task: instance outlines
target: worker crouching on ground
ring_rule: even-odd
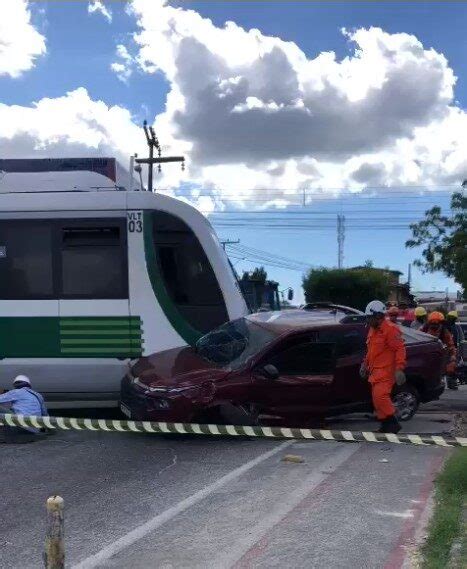
[[[48,414],[42,395],[32,390],[30,381],[28,377],[24,375],[18,375],[13,382],[13,389],[1,395],[0,396],[0,418],[4,413],[19,414],[27,416],[47,416]],[[31,442],[37,440],[41,435],[39,430],[32,427],[25,428],[17,427],[4,426],[0,428],[0,443],[14,443]]]
[[[413,329],[417,330],[421,330],[426,323],[427,319],[427,312],[425,308],[420,306],[415,308],[414,313],[415,318],[413,322],[411,323],[410,327]]]
[[[379,301],[373,301],[368,304],[365,312],[368,317],[368,321],[370,328],[367,340],[367,352],[360,371],[362,378],[367,379],[371,386],[373,403],[377,417],[381,422],[380,433],[396,433],[400,431],[401,427],[395,415],[395,409],[391,399],[391,394],[395,383],[402,385],[406,381],[404,370],[406,363],[406,351],[400,328],[384,318],[386,312],[384,304]]]
[[[427,322],[422,329],[422,331],[435,337],[441,341],[447,348],[449,356],[449,360],[446,367],[447,383],[447,388],[454,390],[458,389],[456,373],[457,369],[457,351],[453,336],[445,324],[445,317],[440,311],[433,311],[428,316]]]

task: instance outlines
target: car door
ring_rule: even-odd
[[[467,362],[467,336],[462,325],[461,324],[457,324],[458,333],[459,339],[458,354],[459,358],[463,360],[465,362]]]
[[[276,345],[270,353],[266,354],[253,370],[253,388],[256,394],[256,402],[263,409],[274,414],[307,413],[319,413],[326,409],[329,403],[332,386],[335,361],[334,344],[324,343],[316,343],[316,335],[311,335],[294,337],[286,340],[278,346]],[[268,378],[262,371],[266,365],[272,365],[277,369],[279,376],[274,379]]]
[[[337,409],[341,406],[355,406],[371,400],[371,391],[367,380],[360,377],[360,367],[365,355],[367,330],[366,326],[362,324],[352,325],[345,324],[331,329],[320,331],[319,336],[319,342],[334,342],[336,346],[336,363],[332,388],[332,399],[330,407]]]

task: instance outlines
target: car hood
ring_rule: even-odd
[[[163,351],[141,359],[133,366],[132,371],[133,375],[138,377],[141,382],[149,386],[180,387],[185,387],[204,384],[207,381],[217,381],[227,376],[231,371],[221,368],[198,355],[192,347],[183,347]]]

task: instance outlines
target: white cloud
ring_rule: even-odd
[[[34,66],[36,58],[46,53],[46,41],[44,36],[38,31],[31,22],[31,13],[29,4],[27,0],[1,0],[0,5],[0,76],[5,75],[15,78],[19,76],[24,72],[29,70]]]
[[[118,44],[116,50],[116,54],[119,61],[113,62],[110,66],[111,70],[115,72],[119,80],[125,83],[127,83],[131,76],[133,72],[133,68],[135,64],[135,60],[130,54],[127,48],[122,44]]]
[[[86,89],[81,87],[61,97],[53,98],[43,98],[29,106],[0,104],[0,156],[4,158],[88,156],[98,156],[115,157],[124,168],[128,168],[130,155],[136,152],[141,156],[147,155],[147,145],[141,125],[136,124],[128,110],[120,105],[110,106],[102,101],[91,99]],[[155,187],[177,187],[186,177],[178,166],[169,165],[163,168],[162,174],[155,173]]]
[[[129,10],[135,17],[139,28],[131,47],[139,52],[127,61],[119,48],[119,62],[114,71],[128,79],[136,62],[144,73],[163,72],[170,85],[165,111],[156,118],[155,127],[161,138],[190,156],[190,178],[201,184],[248,192],[257,188],[325,187],[438,183],[467,176],[465,111],[455,106],[453,95],[455,76],[445,57],[432,49],[426,49],[415,36],[404,33],[390,34],[378,28],[342,30],[349,45],[349,55],[339,61],[333,52],[323,52],[311,59],[294,43],[264,35],[257,29],[247,30],[230,21],[220,28],[193,10],[168,5],[162,0],[133,0]]]
[[[79,88],[59,98],[44,98],[30,106],[0,104],[0,155],[9,158],[19,158],[27,156],[45,157],[54,156],[69,156],[75,154],[81,156],[97,155],[106,156],[115,156],[126,165],[131,153],[137,151],[144,152],[144,140],[139,127],[135,125],[128,110],[119,106],[108,106],[102,101],[91,100],[85,88]]]
[[[91,14],[95,13],[99,13],[106,18],[109,23],[112,22],[112,13],[111,9],[104,5],[103,1],[99,0],[90,0],[88,7],[88,13]]]
[[[339,61],[328,51],[310,60],[295,44],[229,23],[220,28],[190,9],[169,7],[158,1],[134,0],[131,9],[140,27],[131,45],[118,44],[113,70],[122,81],[130,81],[136,66],[144,73],[163,72],[170,86],[164,111],[153,122],[165,154],[186,154],[188,170],[184,175],[176,165],[166,165],[155,183],[160,187],[175,187],[188,180],[198,187],[217,190],[241,203],[254,196],[282,206],[297,188],[331,188],[388,185],[456,183],[467,177],[467,113],[455,105],[453,94],[455,77],[443,55],[427,49],[411,34],[389,34],[377,28],[344,32],[350,47],[349,56]],[[91,99],[83,87],[56,99],[43,98],[30,106],[0,105],[0,155],[7,157],[86,155],[113,155],[126,165],[131,152],[147,153],[144,136],[127,109]],[[194,190],[195,201],[207,212],[214,202]]]

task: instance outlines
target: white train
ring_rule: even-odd
[[[116,189],[84,191],[0,191],[0,388],[9,388],[13,377],[20,372],[29,375],[35,388],[44,394],[50,407],[110,405],[117,404],[120,381],[131,359],[194,342],[202,335],[225,321],[246,315],[247,308],[228,260],[208,220],[194,208],[173,198],[141,191],[120,191]]]

